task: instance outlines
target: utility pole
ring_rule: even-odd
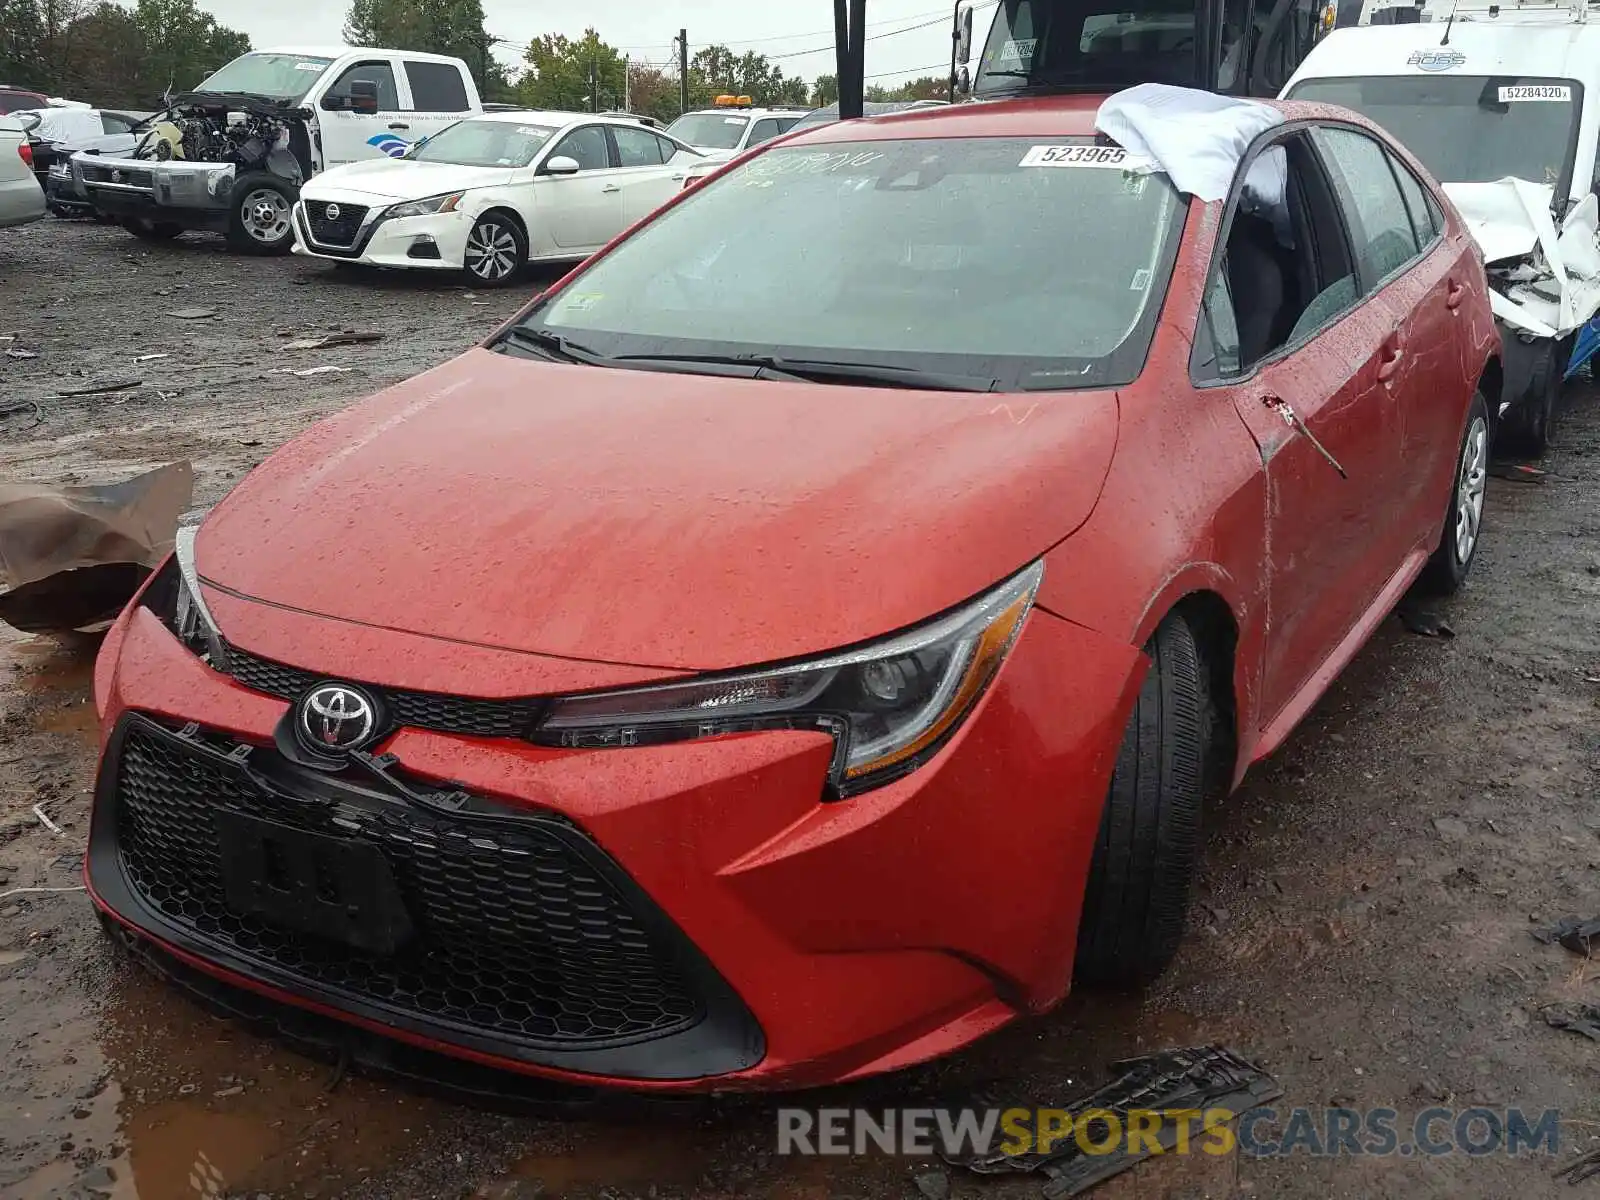
[[[680,115],[687,112],[689,101],[689,55],[686,29],[680,29],[678,41],[680,84]]]
[[[624,68],[623,111],[632,112],[631,95],[631,54],[626,54],[624,60]]]
[[[589,76],[591,113],[599,112],[598,79],[598,67],[597,58],[592,57]]]

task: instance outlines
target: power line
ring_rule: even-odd
[[[908,75],[937,70],[948,73],[949,61],[942,61],[925,67],[909,68],[864,75],[864,79],[870,80],[897,75]]]

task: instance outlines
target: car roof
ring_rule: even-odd
[[[1335,78],[1392,75],[1419,77],[1517,75],[1576,79],[1590,88],[1600,87],[1600,24],[1520,20],[1515,18],[1457,20],[1451,29],[1449,46],[1442,46],[1442,26],[1435,22],[1336,29],[1313,49],[1291,78],[1289,88],[1306,78]],[[1409,60],[1415,54],[1434,50],[1454,64],[1426,72]]]
[[[549,110],[516,109],[491,111],[470,114],[463,120],[470,120],[512,124],[530,124],[545,125],[559,128],[578,123],[591,123],[613,125],[636,129],[643,127],[637,118],[612,114],[598,114]]]
[[[343,45],[294,45],[261,47],[254,49],[248,53],[272,54],[335,59],[355,53],[391,56],[403,56],[411,59],[455,64],[459,60],[451,56],[415,51]]]
[[[707,108],[687,111],[679,117],[687,116],[709,115],[718,116],[746,116],[753,117],[793,115],[799,117],[807,115],[814,110],[799,108],[771,107],[742,107],[729,106],[720,108]]]

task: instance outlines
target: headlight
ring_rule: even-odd
[[[710,677],[645,689],[570,697],[556,701],[533,735],[535,742],[572,748],[630,747],[768,729],[817,729],[831,731],[837,743],[829,781],[835,796],[846,796],[886,783],[915,769],[946,741],[993,680],[1023,626],[1042,578],[1042,561],[953,612],[905,634],[818,660],[760,671]]]
[[[176,534],[173,554],[143,594],[141,604],[155,614],[178,639],[216,670],[226,670],[226,648],[203,598],[194,562],[195,527],[180,528]]]
[[[464,192],[457,192],[399,204],[390,208],[386,215],[391,218],[401,218],[441,214],[454,211],[464,196]]]

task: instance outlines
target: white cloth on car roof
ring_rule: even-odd
[[[1103,102],[1096,116],[1095,128],[1133,154],[1153,160],[1179,190],[1207,202],[1224,200],[1246,150],[1258,135],[1284,122],[1283,114],[1268,104],[1170,85],[1146,83],[1116,93]],[[1258,156],[1245,182],[1243,202],[1247,209],[1270,219],[1281,233],[1287,230],[1287,158],[1281,146]]]

